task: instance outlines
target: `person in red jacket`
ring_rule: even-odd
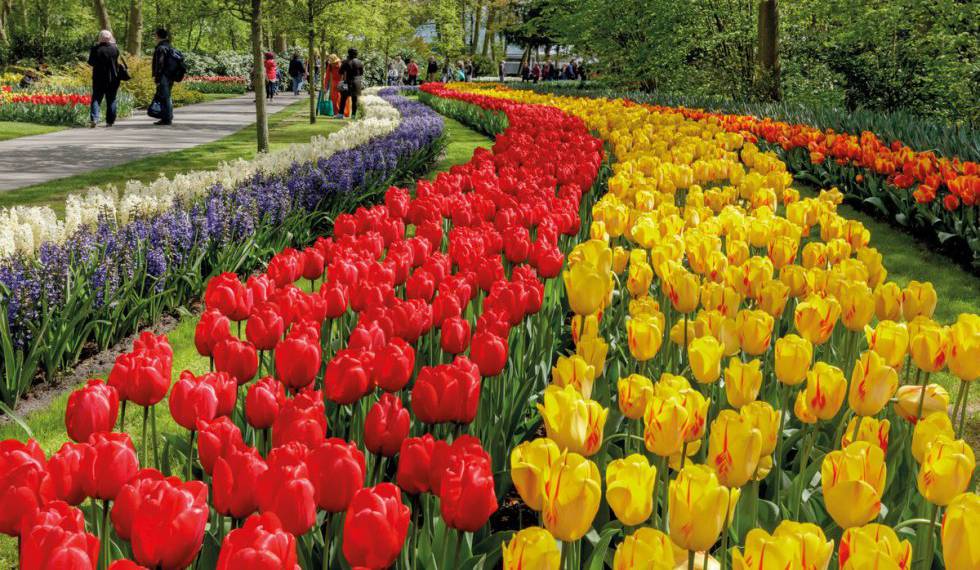
[[[410,59],[406,70],[408,77],[408,85],[416,85],[418,80],[419,68],[417,64],[414,59]]]
[[[271,100],[274,96],[277,90],[278,72],[274,54],[271,52],[266,52],[264,62],[266,81],[266,93],[267,99]]]

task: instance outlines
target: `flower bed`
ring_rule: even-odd
[[[54,125],[69,125],[80,126],[88,123],[91,98],[88,93],[66,91],[62,92],[51,92],[31,90],[22,91],[4,85],[0,90],[0,121],[15,121]],[[119,98],[120,116],[128,115],[132,109],[132,98],[124,94]]]
[[[9,239],[22,246],[0,264],[0,282],[5,287],[0,318],[4,380],[0,387],[0,400],[13,403],[31,385],[39,368],[49,375],[75,362],[88,342],[102,348],[200,294],[207,275],[223,271],[250,271],[271,250],[308,241],[329,219],[326,213],[343,211],[372,196],[390,182],[420,171],[441,150],[442,119],[424,106],[387,91],[372,103],[376,112],[325,138],[260,157],[254,163],[229,165],[217,173],[204,173],[150,186],[146,193],[131,187],[118,204],[105,192],[92,192],[68,209],[68,219],[61,223],[50,210],[16,207],[5,213],[17,231]]]
[[[241,94],[246,92],[249,84],[248,78],[237,76],[189,76],[184,79],[184,85],[189,89],[203,93]]]

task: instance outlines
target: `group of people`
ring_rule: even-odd
[[[419,80],[419,66],[412,57],[405,60],[398,57],[387,64],[387,83],[389,86],[408,85],[417,85]]]
[[[364,67],[358,56],[357,49],[350,48],[346,59],[342,60],[335,54],[331,54],[326,57],[326,69],[320,82],[320,64],[318,59],[314,57],[312,82],[321,87],[324,97],[330,101],[328,114],[339,119],[356,115],[359,96],[363,88]],[[287,71],[294,96],[298,96],[305,82],[311,79],[309,71],[299,52],[294,52],[288,66]],[[266,52],[264,58],[264,70],[266,82],[266,97],[270,100],[274,98],[284,77],[276,61],[274,52]]]
[[[582,61],[574,59],[563,65],[546,61],[542,64],[537,62],[527,63],[523,63],[521,67],[521,78],[522,82],[530,82],[562,80],[576,80],[585,78],[585,70]]]

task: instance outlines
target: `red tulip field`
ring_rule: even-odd
[[[0,547],[26,569],[169,570],[389,569],[407,570],[732,569],[757,570],[980,570],[980,504],[975,466],[977,380],[980,376],[980,290],[963,293],[969,308],[949,320],[928,272],[897,282],[870,226],[845,215],[843,203],[878,195],[888,214],[932,215],[937,231],[976,241],[978,164],[863,133],[834,133],[810,126],[645,102],[635,98],[463,83],[425,83],[411,96],[394,88],[379,93],[392,114],[359,120],[379,132],[303,162],[291,156],[278,173],[265,166],[230,189],[215,182],[207,195],[110,229],[97,220],[59,246],[0,265],[5,294],[3,318],[4,412],[20,401],[37,375],[75,364],[86,340],[103,347],[133,335],[105,372],[53,399],[47,422],[13,415],[0,446]],[[425,178],[446,141],[442,115],[490,137],[467,161]],[[69,283],[56,320],[43,318],[52,298],[50,274]],[[180,315],[171,333],[151,327],[166,314]],[[199,81],[245,86],[244,78],[200,77]],[[800,184],[805,174],[834,182],[818,188]],[[107,329],[113,318],[132,326]]]

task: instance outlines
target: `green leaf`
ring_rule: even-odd
[[[34,436],[33,432],[27,422],[19,416],[0,399],[0,411],[7,416],[24,431],[28,438],[33,438]]]
[[[587,570],[602,570],[605,565],[605,561],[612,539],[619,533],[620,529],[618,523],[610,523],[607,527],[603,529],[589,559],[586,564]]]

